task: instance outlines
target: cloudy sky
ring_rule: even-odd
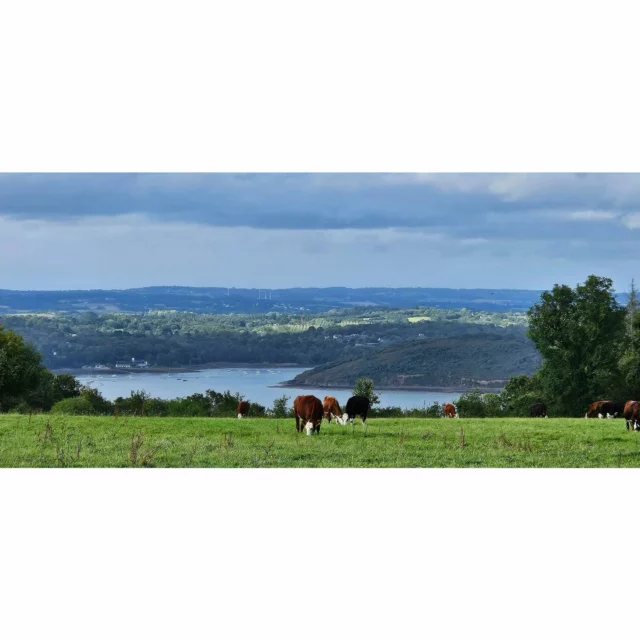
[[[545,289],[557,282],[574,284],[592,273],[613,278],[618,290],[625,290],[631,277],[640,278],[640,174],[0,174],[0,289],[124,288],[151,285],[230,286],[271,288],[302,286],[397,286],[521,288]]]

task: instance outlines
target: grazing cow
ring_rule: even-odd
[[[324,414],[323,406],[320,400],[316,397],[312,395],[304,395],[296,398],[293,406],[295,415],[297,432],[302,432],[303,427],[309,437],[314,433],[319,434],[321,422]]]
[[[324,400],[323,404],[324,416],[330,424],[333,417],[338,424],[344,424],[342,416],[342,412],[340,408],[339,404],[335,397],[327,396]]]
[[[458,418],[459,416],[456,411],[456,409],[454,405],[450,403],[447,403],[444,408],[444,416],[447,418]]]
[[[237,411],[237,418],[240,419],[248,416],[250,406],[249,402],[243,401],[242,401],[238,404]]]
[[[640,403],[636,401],[629,401],[625,404],[623,414],[626,421],[626,426],[627,430],[631,429],[635,431],[640,431]]]
[[[610,401],[598,401],[591,404],[588,409],[585,415],[585,419],[589,418],[593,418],[597,417],[601,419],[604,418],[604,414],[602,412],[602,405]]]
[[[601,405],[600,409],[602,413],[606,418],[611,419],[618,417],[623,415],[624,409],[624,405],[620,403],[606,401]]]
[[[538,403],[531,406],[530,411],[530,416],[533,418],[541,417],[542,418],[548,418],[547,412],[547,408],[546,404],[542,403]]]
[[[370,402],[368,398],[364,396],[352,396],[347,402],[343,416],[343,424],[347,424],[347,420],[353,424],[357,416],[360,416],[362,421],[363,426],[366,426],[366,420],[368,412],[370,406]]]
[[[596,416],[601,419],[608,418],[614,418],[619,415],[622,415],[624,411],[623,405],[606,400],[604,401],[598,401],[591,404],[584,418],[595,418]]]

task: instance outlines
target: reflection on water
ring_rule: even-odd
[[[334,395],[342,404],[350,397],[351,391],[347,389],[314,388],[281,388],[272,386],[291,379],[308,368],[232,368],[230,369],[211,369],[188,373],[166,374],[154,373],[116,374],[104,373],[84,374],[76,376],[81,383],[98,389],[106,399],[113,400],[119,396],[126,397],[133,390],[143,390],[155,397],[170,399],[187,396],[196,393],[203,393],[210,388],[220,393],[227,390],[241,393],[249,400],[271,408],[275,399],[285,394],[292,399],[301,394],[313,394],[322,399],[327,395]],[[404,408],[421,408],[436,401],[441,403],[454,400],[459,397],[460,393],[448,393],[413,391],[380,391],[381,407],[398,406]]]

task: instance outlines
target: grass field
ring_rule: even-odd
[[[320,435],[311,437],[296,432],[293,419],[130,418],[0,415],[0,467],[376,467],[640,467],[640,433],[626,431],[624,420],[546,419],[371,419],[366,433],[358,419],[354,428],[323,423]]]

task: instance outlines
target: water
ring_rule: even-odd
[[[312,388],[282,388],[273,386],[291,379],[308,368],[243,368],[221,369],[217,368],[188,373],[171,374],[151,373],[120,374],[113,376],[110,372],[78,375],[77,379],[83,384],[98,389],[106,399],[113,400],[118,397],[128,397],[133,390],[143,390],[155,397],[166,399],[182,397],[212,389],[218,392],[229,390],[233,393],[238,392],[242,394],[250,401],[256,402],[267,407],[271,407],[275,399],[285,394],[293,400],[297,395],[312,394],[322,399],[329,394],[335,396],[342,405],[351,395],[350,389]],[[449,393],[414,391],[380,391],[381,407],[398,406],[404,409],[419,408],[437,401],[441,403],[453,401],[459,397],[460,393]]]

